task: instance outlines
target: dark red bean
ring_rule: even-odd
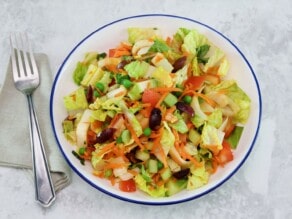
[[[189,105],[183,102],[177,102],[176,105],[177,109],[182,112],[184,112],[190,115],[191,116],[195,115],[194,114],[194,109]]]
[[[98,134],[96,137],[96,143],[103,143],[111,139],[112,139],[113,136],[115,131],[117,130],[114,128],[107,128],[105,129],[99,133]]]
[[[183,68],[186,62],[187,58],[188,57],[184,56],[179,58],[174,62],[173,67],[173,68],[172,72],[174,73],[181,69],[182,68]]]
[[[155,130],[160,126],[162,118],[160,109],[158,108],[153,108],[150,115],[149,122],[149,127],[153,130]]]
[[[176,179],[182,179],[186,177],[190,172],[190,169],[188,168],[186,169],[184,169],[179,171],[172,174]]]
[[[138,148],[137,146],[136,148],[135,148],[128,153],[126,154],[125,155],[129,161],[133,164],[140,162],[142,161],[136,158],[136,152]]]
[[[90,103],[88,104],[93,103],[93,90],[91,85],[89,85],[87,91],[86,96],[87,102]]]
[[[124,66],[130,63],[129,61],[125,60],[121,61],[117,66],[117,69],[124,69]]]

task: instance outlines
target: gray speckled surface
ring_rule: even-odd
[[[43,52],[48,54],[52,71],[56,72],[63,59],[75,44],[86,35],[102,25],[117,19],[132,15],[151,13],[164,13],[184,16],[198,20],[211,26],[220,31],[228,37],[240,48],[252,65],[259,81],[262,92],[263,110],[262,123],[257,142],[250,156],[240,170],[222,186],[211,193],[196,200],[177,205],[156,207],[137,205],[121,201],[107,196],[91,187],[74,174],[71,185],[59,193],[55,204],[46,210],[40,207],[33,201],[33,188],[31,179],[24,170],[0,167],[0,218],[150,218],[289,218],[292,214],[292,167],[291,115],[292,109],[291,101],[292,45],[292,4],[290,0],[269,1],[265,0],[230,1],[166,0],[143,0],[139,1],[131,0],[117,1],[113,0],[61,1],[54,0],[50,1],[26,0],[22,1],[12,0],[0,0],[0,85],[2,84],[9,57],[9,33],[13,31],[27,31],[34,42],[33,46],[36,52]]]

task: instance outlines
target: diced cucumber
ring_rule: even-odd
[[[127,130],[123,130],[121,134],[122,142],[126,144],[131,140],[131,136],[130,131],[126,129]]]
[[[158,171],[158,161],[154,159],[149,159],[148,164],[148,169],[150,173],[157,173]]]
[[[136,158],[140,160],[145,161],[149,159],[150,157],[150,155],[148,151],[144,151],[138,150],[135,155]]]
[[[201,139],[201,135],[194,129],[190,129],[189,131],[189,135],[188,136],[191,142],[196,146],[200,143]]]
[[[166,194],[167,196],[171,196],[181,191],[186,188],[187,184],[187,180],[183,179],[175,180],[176,179],[173,179],[169,180],[166,184],[167,191]]]
[[[178,101],[177,97],[171,93],[170,93],[165,97],[164,102],[168,107],[170,107],[176,104]]]
[[[161,173],[161,178],[165,181],[169,179],[172,175],[172,173],[170,169],[171,168],[165,168]]]

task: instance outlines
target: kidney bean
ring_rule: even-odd
[[[153,130],[157,129],[158,125],[159,127],[162,119],[161,112],[162,111],[158,108],[153,108],[150,115],[149,122],[149,127]]]
[[[89,85],[87,91],[86,96],[87,102],[90,103],[88,104],[93,103],[93,90],[91,85]]]
[[[173,173],[173,176],[177,179],[182,179],[186,177],[190,172],[190,169],[188,168],[184,169],[183,169],[177,172]]]
[[[174,62],[173,67],[172,73],[173,72],[174,73],[182,68],[183,68],[184,64],[185,65],[187,58],[188,57],[184,56],[179,58]]]
[[[177,102],[176,105],[177,109],[182,112],[184,112],[190,115],[191,116],[195,115],[194,114],[194,109],[189,105],[183,102]]]
[[[121,61],[117,66],[117,69],[124,69],[124,66],[130,63],[129,61],[125,60]]]
[[[113,137],[114,133],[117,130],[114,128],[107,128],[105,129],[99,133],[98,134],[96,137],[96,142],[99,143],[103,143],[109,140]]]

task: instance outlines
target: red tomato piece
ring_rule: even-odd
[[[124,181],[120,181],[119,184],[119,188],[121,191],[128,192],[135,192],[136,190],[136,185],[134,180],[132,179],[131,179]]]
[[[190,86],[190,88],[194,90],[198,90],[202,85],[204,83],[205,77],[201,76],[192,76],[188,78],[185,83],[186,86]]]
[[[218,161],[219,164],[222,165],[223,165],[233,160],[233,156],[230,145],[227,141],[223,141],[222,146],[223,144],[223,148],[216,157]]]
[[[161,95],[157,92],[150,89],[146,89],[143,94],[142,97],[142,102],[145,103],[150,103],[152,107],[154,107],[160,99],[161,97]]]
[[[109,49],[109,57],[114,57],[116,50],[117,49]]]

